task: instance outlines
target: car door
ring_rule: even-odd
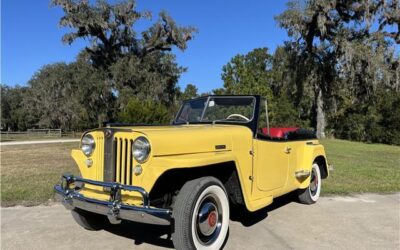
[[[270,191],[283,188],[285,185],[287,180],[289,163],[289,158],[288,147],[287,142],[283,141],[277,141],[258,139],[254,139],[254,153],[255,177],[258,189],[264,191]]]

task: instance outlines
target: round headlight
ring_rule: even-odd
[[[92,154],[95,148],[95,141],[92,135],[88,134],[87,134],[82,138],[81,143],[81,149],[84,154],[88,157]]]
[[[150,144],[148,140],[144,137],[141,136],[136,139],[135,140],[132,145],[132,154],[134,158],[137,162],[142,163],[146,161],[147,160],[150,153]]]

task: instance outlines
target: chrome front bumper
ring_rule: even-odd
[[[120,223],[122,220],[126,220],[158,225],[171,225],[171,211],[167,209],[155,208],[150,207],[149,196],[147,192],[143,188],[135,186],[123,185],[118,183],[106,182],[102,182],[76,177],[72,175],[63,175],[61,183],[54,186],[57,198],[60,199],[64,206],[68,209],[80,208],[80,209],[107,216],[111,223],[116,224]],[[87,184],[103,187],[110,192],[110,196],[109,201],[104,201],[90,198],[83,195],[78,191]],[[131,191],[140,193],[143,199],[143,206],[135,206],[123,204],[121,200],[121,190]],[[73,187],[70,185],[74,183]]]

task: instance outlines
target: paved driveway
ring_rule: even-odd
[[[388,195],[381,195],[371,194],[348,197],[323,197],[317,204],[309,206],[293,202],[290,195],[279,199],[270,207],[254,214],[246,213],[237,213],[230,224],[230,234],[225,249],[362,249],[400,249],[400,193]],[[52,205],[27,208],[22,207],[8,208],[1,208],[1,249],[152,249],[173,248],[172,242],[167,237],[168,228],[158,227],[133,223],[126,223],[119,226],[113,226],[106,230],[94,232],[84,230],[75,223],[69,213],[60,205]]]

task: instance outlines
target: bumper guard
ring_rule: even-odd
[[[62,175],[61,184],[54,185],[54,189],[56,193],[56,197],[61,200],[61,201],[66,208],[70,210],[77,208],[99,214],[106,215],[112,224],[116,224],[120,223],[122,219],[132,221],[157,225],[171,225],[171,210],[159,208],[150,208],[149,195],[143,188],[135,186],[123,185],[118,183],[108,182],[103,182],[80,178],[72,175]],[[104,201],[90,198],[83,195],[78,191],[86,184],[101,186],[110,191],[110,197],[109,201]],[[121,203],[121,191],[123,190],[137,192],[141,194],[143,201],[143,206],[135,206]],[[70,186],[75,183],[74,187]]]

